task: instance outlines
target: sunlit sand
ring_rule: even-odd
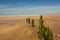
[[[38,37],[37,36],[38,25],[39,25],[39,16],[2,16],[0,17],[0,21],[3,20],[2,22],[0,22],[0,40],[38,40]],[[59,34],[60,33],[60,20],[55,20],[56,18],[60,18],[60,15],[50,15],[50,16],[48,15],[43,16],[43,18],[45,23],[44,23],[45,26],[48,26],[53,31],[53,33],[55,35],[55,34]],[[34,19],[35,22],[35,27],[31,27],[31,25],[27,23],[26,23],[26,18],[31,18],[31,19]],[[60,38],[60,37],[56,37],[56,36],[54,36],[54,40],[57,40],[57,39],[60,40],[59,38]],[[9,22],[9,20],[17,20],[13,22],[13,21],[11,21]],[[6,20],[8,20],[7,22],[5,22]],[[5,21],[3,22],[3,21]],[[59,35],[58,35],[59,36]]]

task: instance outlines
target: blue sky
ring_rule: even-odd
[[[33,15],[46,14],[59,13],[60,13],[60,0],[0,0],[0,15]]]

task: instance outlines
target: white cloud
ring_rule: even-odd
[[[44,6],[40,7],[42,6],[31,7],[27,6],[28,7],[22,7],[10,8],[5,8],[8,6],[2,6],[0,10],[0,13],[3,14],[37,14],[41,13],[45,14],[46,12],[46,14],[51,13],[55,13],[60,12],[60,6],[46,6],[42,7]]]

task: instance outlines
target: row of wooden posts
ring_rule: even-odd
[[[35,27],[34,20],[34,19],[27,18],[26,21],[27,23],[31,24],[32,27]]]

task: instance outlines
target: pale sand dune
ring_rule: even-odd
[[[13,20],[11,19],[17,20],[15,19],[21,20],[25,20],[26,18],[30,18],[35,20],[36,26],[37,27],[32,28],[34,27],[30,27],[32,26],[27,23],[23,21],[9,22],[0,22],[0,40],[38,40],[37,36],[38,24],[39,20],[39,16],[10,16],[6,17],[8,16],[2,17],[4,16],[0,17],[0,20]],[[43,18],[45,23],[44,24],[45,26],[49,26],[49,28],[54,32],[52,33],[56,34],[60,33],[60,20],[55,20],[56,18],[60,18],[60,15],[47,15],[43,16]],[[59,37],[54,37],[54,40],[60,40]]]

